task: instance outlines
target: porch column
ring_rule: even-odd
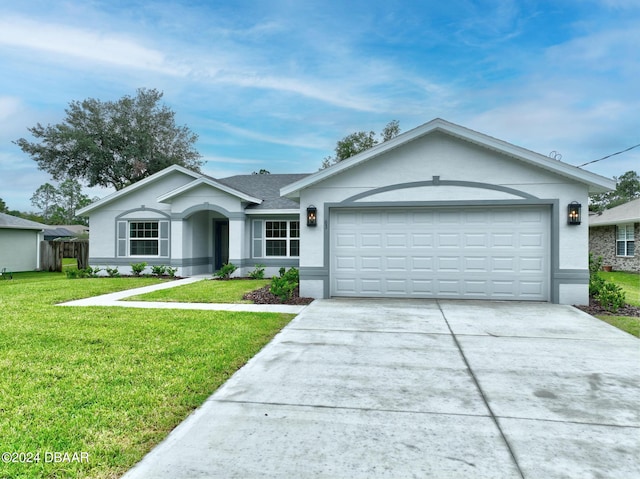
[[[171,218],[170,250],[171,266],[179,268],[178,274],[183,275],[189,274],[189,272],[185,272],[182,264],[184,256],[183,255],[183,223],[182,219]]]
[[[243,218],[229,218],[229,262],[234,264],[239,268],[233,276],[242,276],[243,260],[245,257],[244,253],[245,229],[245,219],[243,214]]]

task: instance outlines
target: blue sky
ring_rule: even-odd
[[[316,172],[325,156],[331,155],[337,140],[358,129],[379,131],[392,119],[398,120],[403,132],[439,117],[543,154],[558,150],[565,162],[576,166],[640,143],[640,3],[636,0],[470,1],[285,0],[257,1],[24,0],[0,7],[0,196],[11,209],[33,211],[29,200],[36,188],[52,179],[12,142],[21,137],[31,138],[26,128],[61,121],[69,101],[96,98],[104,101],[132,95],[141,87],[163,90],[165,103],[176,112],[176,120],[199,135],[197,147],[206,163],[202,171],[217,178],[266,168],[273,173]],[[640,169],[640,148],[584,168],[609,178]],[[109,190],[86,190],[92,195],[105,196]]]

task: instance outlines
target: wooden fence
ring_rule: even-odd
[[[58,241],[53,240],[49,241],[42,241],[40,246],[41,250],[40,259],[40,269],[44,271],[53,271],[62,272],[62,258],[76,258],[78,269],[83,269],[88,267],[89,249],[89,244],[88,240],[65,241]]]

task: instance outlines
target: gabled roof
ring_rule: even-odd
[[[640,198],[639,198],[610,209],[605,210],[600,214],[593,215],[589,216],[589,226],[603,226],[619,224],[640,222]]]
[[[163,202],[180,195],[200,185],[207,185],[225,192],[251,203],[261,203],[262,199],[243,193],[209,177],[204,176],[194,181],[180,187],[157,198],[158,202]]]
[[[4,213],[0,213],[0,229],[13,229],[42,230],[48,227],[43,224]]]
[[[386,153],[394,149],[432,133],[439,132],[473,143],[519,160],[523,162],[585,184],[589,186],[589,193],[605,192],[615,188],[615,181],[531,151],[449,122],[438,118],[385,142],[379,144],[363,152],[286,186],[281,189],[281,195],[293,198],[298,197],[300,191],[340,173]]]
[[[221,179],[217,181],[243,192],[257,196],[263,200],[260,204],[251,205],[246,209],[267,210],[299,209],[299,205],[297,202],[285,197],[280,196],[280,188],[309,176],[309,174],[254,174],[250,175],[239,175]]]
[[[87,206],[76,211],[76,215],[82,216],[115,200],[147,185],[157,181],[170,174],[177,171],[183,173],[196,179],[202,177],[203,175],[178,165],[172,165],[164,169],[131,185],[126,187],[111,194]]]

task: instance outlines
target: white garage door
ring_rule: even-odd
[[[544,301],[549,299],[549,210],[544,207],[480,207],[474,208],[443,208],[335,209],[331,211],[330,279],[332,296],[455,298],[533,300]]]

